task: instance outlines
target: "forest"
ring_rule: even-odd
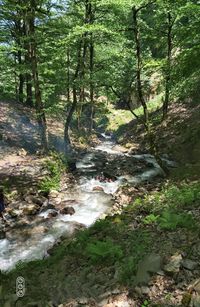
[[[94,306],[117,307],[173,306],[200,307],[200,119],[200,0],[0,0],[0,230],[0,307],[57,307]]]

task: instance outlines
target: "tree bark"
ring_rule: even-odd
[[[94,88],[93,79],[94,61],[94,49],[93,36],[94,35],[90,34],[90,44],[89,48],[90,56],[90,98],[91,108],[90,125],[90,130],[91,132],[93,128],[94,114]]]
[[[69,134],[69,130],[72,118],[74,113],[76,109],[77,103],[77,87],[76,82],[80,71],[81,61],[81,54],[82,44],[82,40],[81,40],[78,47],[77,62],[76,68],[73,79],[73,100],[72,104],[69,109],[67,115],[65,123],[64,134],[64,141],[65,153],[67,153],[71,147],[71,142]]]
[[[141,78],[142,61],[141,57],[141,53],[140,34],[138,22],[138,13],[139,11],[134,7],[132,8],[133,18],[133,23],[134,27],[133,29],[134,33],[134,37],[136,48],[136,72],[136,80],[137,88],[138,98],[143,108],[144,116],[144,120],[147,130],[149,130],[149,115],[147,105],[143,95],[142,87],[143,89]]]
[[[38,70],[37,48],[37,45],[35,35],[35,18],[36,18],[35,14],[37,6],[35,0],[31,0],[30,12],[28,12],[29,17],[28,18],[29,22],[28,26],[30,37],[30,52],[31,64],[33,80],[35,93],[35,99],[36,109],[37,119],[40,131],[41,141],[42,146],[45,152],[48,150],[48,144],[47,129],[46,118],[45,114],[43,101],[42,101],[40,85]]]
[[[137,9],[134,7],[132,8],[133,24],[134,39],[135,43],[136,63],[136,84],[138,96],[139,101],[143,108],[144,118],[143,123],[146,131],[151,154],[154,156],[157,162],[165,174],[168,172],[168,171],[164,165],[158,153],[158,152],[153,133],[151,129],[149,118],[149,114],[146,102],[143,93],[143,87],[141,79],[142,65],[141,43],[140,38],[140,31],[138,21],[138,13],[142,10],[140,9],[145,8],[148,6],[144,6]],[[136,115],[132,112],[134,116]]]
[[[21,103],[23,103],[24,93],[24,80],[25,82],[23,73],[20,72],[19,75],[19,79],[18,94],[18,101]],[[20,71],[22,67],[22,54],[20,50],[19,50],[17,55],[19,67]]]
[[[165,95],[163,105],[163,120],[167,118],[169,102],[170,98],[170,90],[171,84],[170,86],[171,80],[171,71],[172,53],[172,34],[173,22],[172,17],[170,12],[168,12],[168,17],[167,15],[168,22],[167,41],[168,50],[167,59],[167,64],[165,78]]]

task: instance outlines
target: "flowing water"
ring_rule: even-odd
[[[152,166],[144,172],[135,176],[128,174],[123,176],[119,176],[115,181],[106,182],[98,179],[97,176],[99,171],[96,166],[96,155],[100,152],[106,155],[117,156],[130,156],[117,150],[115,144],[109,136],[101,135],[104,139],[101,144],[94,148],[76,163],[79,175],[78,183],[74,185],[72,189],[61,192],[64,197],[62,201],[73,201],[73,208],[76,210],[74,215],[67,215],[59,214],[55,217],[51,219],[47,218],[49,213],[53,210],[50,209],[35,216],[32,222],[27,227],[23,226],[12,229],[7,233],[5,239],[0,240],[0,270],[5,271],[11,270],[20,261],[30,261],[36,259],[42,259],[48,255],[48,251],[56,242],[62,236],[71,236],[75,229],[77,229],[77,225],[81,224],[88,228],[103,214],[109,211],[112,206],[112,196],[124,182],[128,182],[132,184],[137,184],[158,175],[162,172],[155,160],[151,155],[135,155],[135,160],[150,162]],[[95,191],[95,187],[98,187],[99,191]]]

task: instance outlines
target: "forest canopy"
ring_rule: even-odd
[[[94,128],[98,128],[96,114],[103,113],[108,99],[116,108],[129,109],[135,115],[133,111],[136,107],[142,105],[144,112],[144,122],[146,129],[149,134],[148,101],[160,93],[163,104],[163,119],[167,117],[168,105],[173,101],[196,101],[200,80],[199,44],[200,12],[200,6],[198,1],[147,0],[99,0],[59,1],[34,0],[28,1],[18,0],[5,0],[0,2],[1,11],[0,34],[0,96],[15,99],[20,103],[36,108],[38,122],[41,127],[41,136],[44,147],[48,147],[46,120],[46,113],[60,113],[65,123],[65,142],[67,147],[70,143],[69,127],[83,128],[90,132]]]

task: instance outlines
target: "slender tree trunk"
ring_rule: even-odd
[[[14,73],[15,87],[15,97],[18,102],[18,77],[16,72],[17,66],[17,55],[18,54],[14,53],[14,60],[15,66]]]
[[[34,85],[35,95],[35,99],[37,118],[39,126],[41,139],[41,142],[44,150],[47,152],[48,148],[47,127],[45,114],[43,101],[42,101],[38,71],[37,49],[37,47],[35,35],[35,13],[37,5],[35,1],[36,0],[31,0],[31,12],[29,12],[30,16],[29,17],[29,28],[31,40],[30,48],[31,52],[31,63],[32,73]]]
[[[23,26],[21,18],[21,13],[20,8],[18,12],[19,16],[14,21],[14,26],[13,37],[16,43],[18,49],[17,54],[17,58],[19,70],[18,79],[18,89],[17,100],[21,103],[23,103],[24,93],[24,82],[25,80],[23,70],[22,71],[23,65],[23,54],[22,50],[23,46],[22,47],[23,30]]]
[[[90,34],[90,44],[89,48],[90,56],[90,97],[91,109],[90,126],[90,130],[91,132],[93,128],[94,112],[94,91],[93,78],[94,62],[94,51],[93,36],[94,35]]]
[[[72,88],[73,96],[73,100],[72,104],[69,109],[67,115],[65,123],[64,134],[65,153],[67,153],[71,147],[71,142],[69,134],[69,130],[72,118],[73,118],[73,115],[76,109],[77,103],[77,87],[76,82],[80,71],[81,61],[81,57],[82,41],[80,41],[78,48],[77,60],[77,64],[73,80],[73,90]]]
[[[157,162],[162,169],[165,174],[168,171],[164,165],[158,153],[157,147],[156,145],[154,136],[150,126],[149,115],[147,105],[144,96],[143,91],[143,87],[141,79],[142,65],[141,45],[140,38],[140,31],[138,21],[138,15],[139,11],[144,7],[137,9],[134,6],[132,9],[133,16],[134,36],[136,52],[136,81],[138,97],[141,104],[143,108],[144,115],[144,119],[143,123],[146,131],[147,132],[148,142],[150,147],[150,151],[151,153],[155,158]]]
[[[23,91],[24,87],[24,77],[23,73],[20,72],[19,75],[19,79],[18,94],[18,101],[21,103],[23,103],[23,99],[24,95]],[[17,55],[19,67],[20,71],[22,68],[22,54],[20,50],[19,50]]]
[[[31,72],[31,55],[30,44],[28,41],[28,32],[26,20],[26,15],[24,11],[23,30],[23,34],[25,38],[24,42],[25,58],[25,64],[26,72],[25,76],[26,86],[26,104],[29,106],[33,106],[33,97],[32,84],[33,82]]]
[[[70,101],[70,52],[68,47],[67,52],[67,100],[69,104]]]
[[[32,85],[32,79],[30,74],[28,72],[26,75],[26,104],[29,106],[33,106],[33,100]]]
[[[136,76],[137,92],[139,100],[143,108],[144,115],[144,119],[145,127],[148,133],[150,132],[149,121],[149,115],[147,106],[143,93],[143,88],[141,78],[142,61],[141,57],[141,53],[140,34],[138,22],[138,12],[139,12],[134,6],[132,9],[133,16],[134,34],[134,38],[136,47]]]
[[[81,83],[80,94],[79,105],[77,105],[77,116],[78,126],[78,130],[80,130],[81,126],[81,122],[82,108],[85,98],[85,90],[84,81],[85,75],[86,57],[88,44],[87,43],[87,33],[84,33],[82,40],[83,42],[83,51],[82,56],[80,60],[81,61],[80,74],[80,78],[82,85]]]
[[[171,70],[172,52],[172,32],[173,24],[172,17],[170,12],[168,12],[168,23],[167,42],[168,50],[167,59],[167,63],[165,81],[165,94],[163,106],[163,120],[166,119],[168,112],[169,101],[170,97],[170,92],[171,74]]]
[[[77,92],[75,84],[73,87],[73,101],[68,113],[65,124],[64,135],[65,150],[66,154],[69,150],[71,146],[71,142],[69,134],[69,130],[70,126],[74,111],[75,111],[77,104]]]

